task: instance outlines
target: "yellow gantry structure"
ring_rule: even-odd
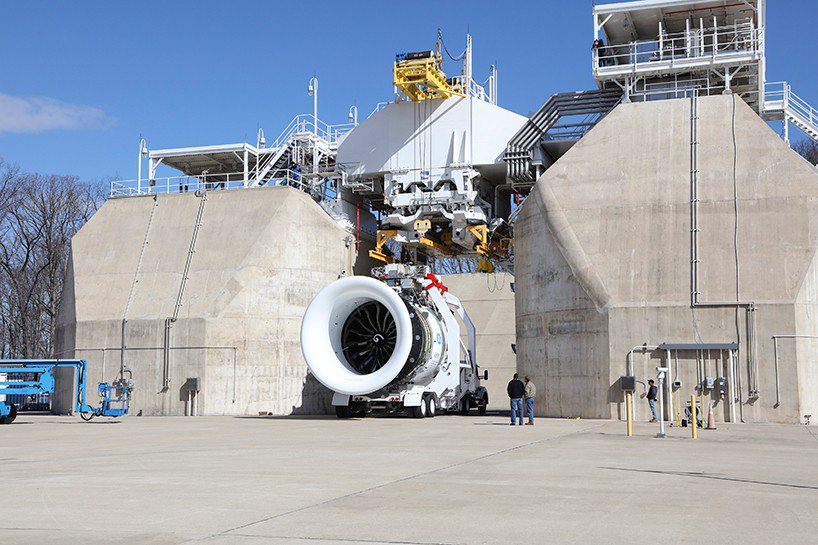
[[[418,230],[418,223],[429,223],[428,220],[417,220],[415,224],[415,231],[422,235],[412,244],[422,247],[440,256],[473,255],[478,256],[478,272],[494,272],[494,260],[502,261],[508,259],[514,242],[508,237],[493,239],[485,225],[468,226],[468,231],[474,236],[475,244],[472,252],[458,251],[451,241],[451,234],[445,232],[442,238],[437,240],[424,236],[428,229],[425,224]],[[377,230],[376,244],[374,249],[369,251],[369,257],[387,263],[393,263],[393,257],[384,252],[386,243],[400,234],[397,229]]]
[[[442,57],[439,52],[431,51],[412,53],[398,56],[394,64],[393,77],[393,84],[400,92],[414,102],[437,98],[448,98],[452,96],[465,96],[462,92],[450,83],[442,69]]]

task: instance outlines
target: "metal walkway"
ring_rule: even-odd
[[[796,126],[814,141],[818,142],[818,111],[797,95],[793,93],[789,84],[785,82],[766,83],[764,101],[764,119],[769,120],[779,120],[789,122]],[[789,141],[786,124],[785,122],[785,140]]]
[[[514,189],[518,191],[528,189],[533,186],[539,175],[561,156],[617,105],[623,96],[621,90],[593,90],[552,95],[529,119],[510,141],[503,158],[507,165],[507,174]]]

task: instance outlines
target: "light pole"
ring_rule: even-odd
[[[357,106],[353,105],[354,106],[351,106],[349,110],[348,121],[352,123],[356,127],[358,123],[358,110]]]
[[[318,119],[317,115],[318,109],[318,78],[314,76],[310,78],[308,88],[308,95],[313,97],[314,101],[314,132],[316,136],[318,132]]]
[[[146,156],[148,152],[146,141],[143,137],[139,142],[138,165],[137,194],[141,193],[142,162],[144,156]]]
[[[665,437],[664,411],[663,402],[664,404],[663,385],[666,374],[670,368],[661,367],[657,367],[658,388],[659,398],[659,418],[660,430],[656,437],[661,438]]]

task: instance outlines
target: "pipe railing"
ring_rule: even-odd
[[[791,90],[791,86],[786,82],[769,82],[765,84],[764,103],[764,107],[765,111],[779,111],[796,115],[812,125],[818,127],[818,111]]]
[[[277,148],[287,144],[294,135],[312,133],[332,144],[338,143],[341,137],[345,135],[355,127],[354,123],[350,123],[330,125],[317,118],[312,114],[300,114],[295,116],[287,126],[276,139],[270,147]]]
[[[147,181],[129,180],[112,181],[110,185],[110,197],[122,197],[142,195],[180,193],[202,191],[245,189],[244,173],[224,173],[222,174],[210,174],[195,176],[185,175],[156,178]],[[306,190],[312,189],[315,184],[305,182],[305,175],[297,170],[288,168],[274,171],[267,176],[265,186],[288,186]]]
[[[721,57],[732,57],[746,55],[755,55],[761,52],[763,31],[755,28],[752,22],[727,26],[713,27],[702,30],[694,29],[684,32],[663,35],[654,40],[639,40],[621,44],[611,44],[595,48],[592,55],[593,69],[595,75],[609,71],[615,72],[624,69],[637,70],[661,63],[663,67],[672,68],[677,65],[688,66],[694,60],[715,60]]]

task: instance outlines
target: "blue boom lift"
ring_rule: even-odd
[[[106,416],[117,417],[128,413],[133,381],[122,376],[112,383],[103,382],[98,385],[98,394],[101,399],[101,406],[95,407],[86,404],[87,376],[87,364],[86,360],[70,359],[58,359],[28,360],[20,359],[18,360],[0,360],[0,395],[34,395],[48,393],[53,395],[55,387],[54,371],[61,368],[74,370],[74,376],[76,396],[73,403],[73,412],[79,412],[83,420],[89,421],[95,416]],[[14,421],[17,415],[16,405],[0,400],[0,424],[9,424]],[[23,374],[27,380],[19,381],[8,381],[7,374]]]

